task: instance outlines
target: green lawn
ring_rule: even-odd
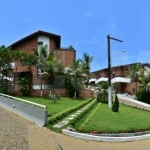
[[[61,97],[60,100],[57,101],[57,103],[55,103],[51,100],[48,99],[48,98],[30,97],[20,97],[20,98],[30,101],[44,105],[48,106],[47,107],[47,109],[48,113],[54,115],[60,113],[60,112],[72,107],[73,107],[82,103],[86,101],[88,99],[81,99],[83,98],[78,99],[74,99],[66,97]]]
[[[82,126],[82,130],[87,132],[91,131],[110,132],[123,132],[139,130],[146,129],[150,128],[150,112],[130,107],[120,104],[118,113],[112,111],[108,106],[108,105],[103,103],[98,106],[98,102],[90,111],[90,112],[85,115],[81,120],[79,120],[74,127],[78,131]],[[55,104],[53,101],[46,98],[25,97],[20,97],[23,99],[41,104],[45,105],[49,108],[47,108],[48,113],[53,115],[53,116],[67,109],[75,106],[85,102],[88,99],[73,99],[65,97],[61,97]],[[87,118],[91,117],[90,118],[90,119]]]
[[[150,128],[150,112],[141,110],[134,108],[133,108],[120,104],[119,111],[118,113],[114,112],[109,108],[108,109],[108,105],[103,103],[104,104],[100,104],[100,105],[89,122],[87,123],[86,124],[83,128],[84,131],[91,131],[96,130],[102,132],[102,131],[107,132],[126,131],[134,131],[136,130]],[[75,127],[76,130],[80,130],[79,129],[87,119],[90,114],[95,110],[97,106],[95,106],[92,110],[77,123]]]

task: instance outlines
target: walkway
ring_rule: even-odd
[[[9,111],[1,107],[0,108],[0,150],[136,150],[149,150],[150,148],[150,139],[146,140],[138,141],[134,142],[114,143],[98,142],[94,141],[90,141],[79,139],[78,139],[61,134],[53,132],[46,128],[38,126]]]

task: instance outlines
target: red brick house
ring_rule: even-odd
[[[39,45],[47,45],[49,51],[56,51],[57,54],[60,60],[65,67],[71,65],[74,58],[75,60],[76,58],[76,51],[73,49],[65,48],[61,48],[61,36],[40,30],[27,36],[10,45],[11,49],[16,51],[18,50],[22,50],[27,54],[33,53],[32,52],[32,50],[35,49],[39,50]],[[38,71],[34,65],[31,69],[31,73],[26,67],[21,66],[20,61],[18,67],[17,71],[14,70],[14,74],[16,74],[15,82],[17,81],[19,77],[22,77],[28,74],[32,75],[31,88],[35,90],[40,89],[40,81],[38,77]],[[19,89],[16,85],[14,90],[18,90]],[[14,65],[16,65],[15,62]]]
[[[123,65],[111,67],[111,83],[113,87],[114,87],[118,94],[119,93],[129,93],[129,92],[133,95],[135,95],[135,82],[131,80],[132,79],[126,77],[124,73],[125,70],[133,65],[134,64],[126,64],[128,65]],[[90,84],[94,85],[102,81],[108,81],[108,68],[106,68],[104,69],[92,72],[93,74],[93,78],[91,78],[89,82],[90,82]],[[148,63],[137,63],[135,64],[140,64],[143,70],[143,75],[146,75],[146,71],[144,70],[146,70],[150,71],[150,64]],[[139,82],[138,85],[139,87]]]

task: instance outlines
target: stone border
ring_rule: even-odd
[[[115,137],[101,136],[87,135],[89,134],[75,132],[64,129],[62,129],[62,133],[66,135],[72,136],[78,138],[88,140],[100,141],[107,142],[125,142],[136,141],[150,138],[150,134],[140,135],[142,136],[137,136],[121,137]]]

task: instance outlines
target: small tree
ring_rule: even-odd
[[[107,91],[108,87],[108,82],[107,81],[103,81],[101,82],[97,85],[97,89],[95,91],[95,96],[98,102],[107,103],[108,101],[108,89]]]
[[[115,101],[113,102],[112,111],[114,112],[118,112],[119,110],[119,103],[117,94],[115,94]]]
[[[23,96],[29,96],[30,95],[30,91],[29,87],[30,77],[28,76],[20,78],[19,78],[17,82],[18,83],[20,87],[20,91],[21,91]]]

